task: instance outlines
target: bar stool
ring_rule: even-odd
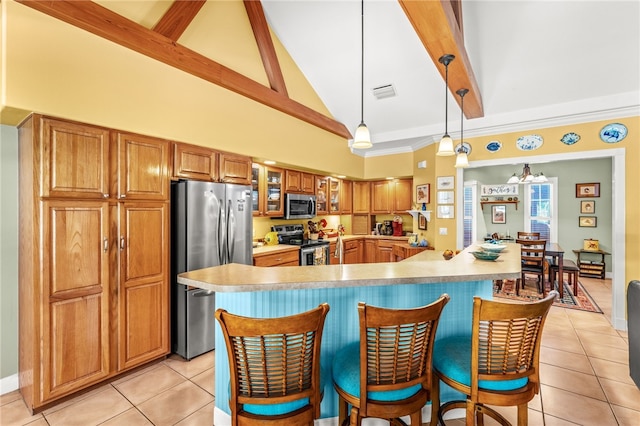
[[[344,347],[336,352],[333,362],[333,375],[334,385],[339,397],[339,425],[344,425],[349,420],[349,425],[360,425],[363,418],[372,417],[390,420],[391,424],[400,423],[397,419],[410,414],[411,425],[422,425],[421,410],[430,399],[432,372],[431,364],[433,344],[441,312],[451,298],[446,294],[442,294],[435,302],[422,307],[410,309],[390,309],[372,306],[359,302],[358,309],[360,328],[360,340]],[[346,417],[351,404],[350,419]]]
[[[230,370],[230,386],[229,401],[232,425],[262,425],[266,423],[300,425],[314,425],[314,419],[320,418],[320,404],[323,393],[320,375],[320,352],[322,333],[325,319],[330,307],[324,302],[316,308],[300,314],[277,318],[252,318],[234,315],[220,308],[216,311],[215,316],[221,326],[228,354]]]

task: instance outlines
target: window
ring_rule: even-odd
[[[557,198],[555,189],[557,186],[557,178],[549,178],[548,183],[535,183],[524,185],[525,199],[524,198],[525,208],[524,228],[526,232],[539,232],[541,239],[545,239],[550,242],[557,242],[557,217],[555,214],[555,208],[557,205]]]

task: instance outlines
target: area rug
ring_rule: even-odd
[[[602,313],[602,311],[580,282],[578,280],[578,296],[573,295],[573,288],[565,280],[564,285],[564,291],[562,301],[558,297],[554,303],[554,306],[591,312]],[[528,278],[524,289],[520,289],[519,296],[515,294],[515,280],[505,280],[500,291],[494,283],[493,297],[525,302],[530,301],[539,300],[541,295],[537,292],[537,283],[535,279],[530,280]],[[555,285],[557,290],[557,281]]]

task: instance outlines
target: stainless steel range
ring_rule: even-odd
[[[273,225],[271,230],[278,233],[278,240],[280,244],[296,245],[300,246],[300,260],[299,264],[302,266],[321,265],[325,265],[330,263],[329,254],[329,241],[304,239],[304,226],[301,224],[296,224],[292,225]]]

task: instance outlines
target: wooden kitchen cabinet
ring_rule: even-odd
[[[115,151],[118,157],[112,160],[112,167],[116,172],[117,177],[115,184],[118,199],[153,200],[168,200],[170,196],[169,161],[169,142],[165,140],[139,135],[121,132],[113,132]]]
[[[115,138],[113,130],[32,114],[19,127],[20,164],[19,173],[20,208],[19,275],[19,386],[27,406],[32,411],[144,363],[169,354],[169,294],[168,249],[169,245],[168,188],[168,144],[155,139],[120,133]],[[88,176],[86,182],[77,176]]]
[[[251,158],[244,156],[217,151],[209,148],[183,143],[174,143],[173,156],[173,177],[179,179],[190,179],[206,181],[231,183],[249,185],[251,181],[251,171],[252,163]]]
[[[395,180],[376,181],[371,182],[371,214],[387,214],[406,213],[407,210],[411,210],[413,184],[411,179],[399,179]]]
[[[277,266],[299,266],[300,262],[299,253],[299,248],[293,247],[290,249],[285,249],[270,253],[260,254],[258,255],[254,254],[253,261],[254,266],[268,267]]]
[[[349,240],[344,242],[344,264],[353,264],[362,263],[361,258],[362,260],[362,249],[361,251],[362,240]]]
[[[377,263],[377,244],[376,240],[372,239],[364,239],[364,250],[363,257],[364,263]]]
[[[315,183],[313,174],[296,170],[292,170],[286,169],[285,174],[286,192],[291,192],[309,194],[315,194]]]
[[[369,214],[371,207],[370,199],[371,195],[371,186],[370,182],[366,181],[353,181],[353,190],[352,213],[355,214]]]
[[[342,180],[341,187],[340,200],[341,214],[351,214],[353,210],[353,182],[348,180]]]
[[[283,199],[284,195],[283,190],[284,184],[283,180],[284,176],[284,169],[254,163],[252,166],[252,176],[251,180],[252,188],[252,204],[253,216],[272,217],[280,217],[284,216],[284,203]]]
[[[328,177],[315,176],[315,183],[316,205],[316,215],[327,215],[329,212],[328,191],[329,185],[329,181]]]
[[[395,240],[389,240],[379,239],[376,241],[377,245],[376,256],[376,262],[394,262],[393,250],[393,246],[399,241]]]

